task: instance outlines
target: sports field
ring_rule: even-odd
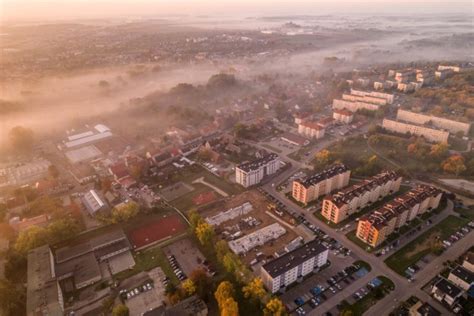
[[[154,220],[143,225],[135,228],[129,231],[128,235],[134,249],[139,249],[147,247],[169,238],[170,238],[184,232],[186,229],[186,227],[179,215],[174,214],[158,219]]]

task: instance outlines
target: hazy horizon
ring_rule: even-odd
[[[244,0],[222,0],[217,2],[206,0],[175,0],[171,5],[168,1],[160,0],[156,1],[146,0],[129,1],[125,0],[114,1],[108,0],[91,1],[87,0],[69,0],[65,1],[51,0],[47,1],[37,0],[1,0],[0,5],[0,17],[1,21],[50,20],[57,20],[115,18],[148,18],[170,16],[196,17],[203,16],[225,18],[251,16],[293,15],[355,14],[406,15],[415,14],[420,15],[441,14],[450,14],[473,15],[473,5],[471,1],[411,1],[407,0],[395,1],[376,0],[360,2],[351,0],[317,1],[301,0],[283,1],[260,0],[256,1]]]

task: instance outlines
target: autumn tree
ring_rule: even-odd
[[[20,152],[28,152],[33,149],[34,141],[34,134],[31,129],[20,126],[16,126],[11,129],[8,136],[9,136],[10,143],[14,149]]]
[[[112,311],[112,316],[128,316],[129,314],[129,310],[127,306],[123,304],[119,304],[114,307]]]
[[[207,296],[210,287],[211,287],[212,283],[211,279],[209,277],[203,269],[197,269],[193,271],[192,271],[189,277],[193,282],[196,288],[196,293],[199,297],[204,298]]]
[[[257,278],[252,279],[250,283],[249,283],[241,289],[243,293],[245,298],[250,298],[262,300],[266,293],[266,292],[264,288],[262,279],[257,277]]]
[[[15,250],[22,254],[26,254],[30,250],[44,245],[48,243],[48,233],[46,229],[42,227],[34,226],[26,230],[21,231],[19,235],[15,244]]]
[[[126,222],[137,215],[139,211],[139,207],[138,204],[132,201],[128,201],[130,202],[120,204],[115,207],[112,211],[111,221],[115,224],[116,223]]]
[[[199,223],[198,224],[195,230],[195,232],[196,236],[201,244],[204,245],[210,245],[212,241],[215,234],[212,225],[204,221],[203,221]]]
[[[466,170],[466,167],[464,163],[464,157],[460,155],[453,155],[448,158],[442,162],[442,167],[445,172],[451,173],[456,175],[457,176]]]
[[[21,315],[25,313],[25,306],[26,298],[25,291],[17,284],[12,283],[4,279],[0,279],[0,311],[2,315]]]
[[[184,292],[184,294],[188,297],[192,295],[196,292],[196,286],[192,280],[188,278],[189,279],[187,279],[181,283],[181,286]]]
[[[321,165],[326,165],[329,163],[331,156],[330,150],[324,149],[320,151],[315,155],[316,161],[317,163]]]
[[[239,316],[238,305],[234,298],[230,297],[225,300],[225,301],[222,308],[221,309],[221,316]]]
[[[287,315],[286,309],[285,308],[281,300],[277,298],[271,298],[267,303],[264,309],[264,315],[267,316],[282,316]]]
[[[222,281],[217,288],[214,294],[216,300],[221,311],[225,305],[225,303],[228,298],[232,298],[234,295],[234,289],[232,284],[228,281]]]
[[[432,156],[436,158],[440,158],[445,156],[448,152],[448,145],[445,143],[439,143],[431,146],[430,151],[430,156]]]

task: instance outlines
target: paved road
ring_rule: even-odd
[[[340,244],[352,251],[355,256],[367,262],[371,265],[372,269],[371,275],[383,275],[391,279],[395,283],[396,289],[379,302],[367,312],[367,315],[388,315],[391,309],[386,306],[392,306],[413,294],[432,303],[445,313],[450,314],[441,305],[436,303],[427,295],[418,288],[423,285],[436,275],[434,262],[437,262],[442,270],[442,262],[451,257],[453,252],[459,252],[459,256],[468,247],[464,245],[469,238],[463,238],[463,242],[459,242],[453,246],[441,256],[434,260],[417,275],[417,280],[410,284],[407,279],[399,275],[389,268],[385,264],[382,260],[367,252],[352,243],[343,233],[339,233],[323,224],[320,220],[313,216],[304,209],[290,201],[281,193],[275,190],[275,188],[270,182],[262,186],[267,192],[271,194],[282,203],[290,210],[298,214],[304,214],[307,220],[312,224],[323,228],[326,233],[331,237],[339,241]],[[319,308],[309,314],[320,315],[323,309],[328,311],[332,308],[345,297],[341,297],[337,300],[326,302]],[[273,179],[272,182],[277,184],[283,181],[296,171],[297,167],[293,166]],[[453,203],[449,201],[445,211],[441,214],[451,213],[453,208]]]

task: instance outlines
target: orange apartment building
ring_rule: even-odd
[[[368,205],[377,201],[382,198],[399,190],[402,178],[395,171],[385,171],[361,182],[324,198],[321,212],[324,217],[330,221],[337,224],[349,217],[349,216],[358,212]]]
[[[382,207],[363,217],[359,220],[356,235],[358,238],[374,248],[383,243],[387,237],[397,229],[403,226],[412,220],[417,216],[434,209],[438,207],[442,196],[442,191],[432,186],[421,185],[387,203]]]
[[[343,164],[337,164],[332,167],[303,179],[294,180],[292,186],[292,197],[299,202],[306,204],[316,199],[321,196],[329,194],[333,191],[344,187],[348,185],[351,171]]]

